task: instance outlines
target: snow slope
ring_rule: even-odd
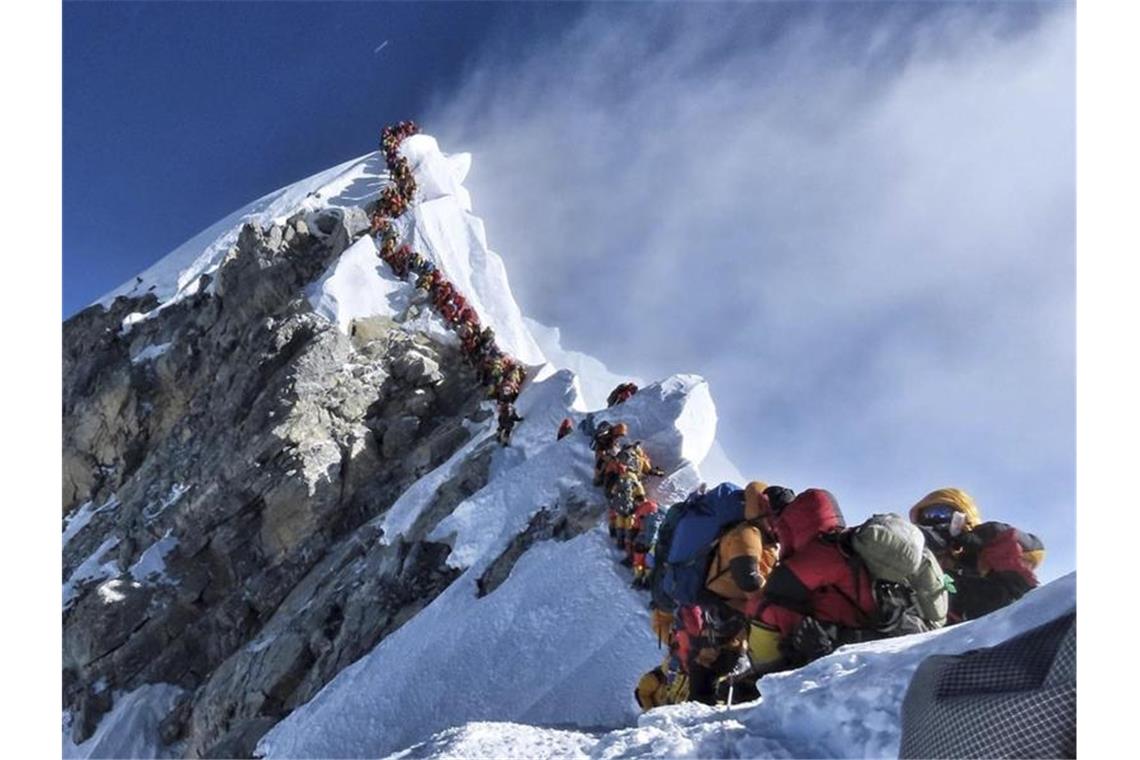
[[[654,710],[638,718],[636,727],[606,732],[587,732],[548,729],[514,723],[473,722],[438,734],[431,739],[392,756],[397,758],[550,757],[636,758],[646,757],[897,757],[900,738],[899,714],[908,683],[919,663],[929,655],[958,653],[995,644],[1070,612],[1076,605],[1076,576],[1073,572],[1033,592],[1015,604],[979,620],[931,633],[847,647],[800,670],[768,676],[761,681],[761,701],[717,709],[693,703]]]

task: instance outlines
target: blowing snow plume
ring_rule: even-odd
[[[1072,5],[748,4],[689,7],[625,7],[588,10],[556,40],[502,42],[436,105],[430,120],[445,142],[457,141],[481,157],[468,182],[499,248],[511,252],[519,299],[530,318],[560,327],[566,346],[586,348],[609,366],[649,376],[696,370],[710,381],[721,415],[720,441],[745,474],[802,485],[826,481],[843,494],[855,517],[911,504],[934,483],[959,484],[1046,538],[1052,548],[1050,574],[1073,568],[1074,428],[1074,29]]]

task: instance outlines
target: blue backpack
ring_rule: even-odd
[[[661,527],[665,520],[665,513],[659,510],[649,514],[642,518],[640,529],[634,540],[634,550],[638,552],[649,552],[657,541],[658,534]]]
[[[733,483],[722,483],[717,487],[673,507],[670,511],[680,509],[681,513],[675,517],[674,527],[667,549],[659,544],[656,555],[660,588],[654,589],[677,605],[698,605],[705,580],[710,553],[724,529],[743,520],[745,516],[744,491]]]

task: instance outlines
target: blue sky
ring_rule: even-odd
[[[374,148],[382,124],[420,114],[434,91],[459,87],[463,70],[486,36],[505,27],[532,39],[537,28],[556,33],[560,20],[578,14],[576,7],[532,7],[524,4],[348,3],[199,3],[65,2],[63,19],[64,127],[64,263],[63,304],[65,317],[79,310],[222,216],[273,189]]]
[[[720,441],[749,477],[833,489],[850,517],[905,508],[930,488],[955,484],[976,494],[987,517],[1012,521],[1040,534],[1048,544],[1047,578],[1074,568],[1074,175],[1073,17],[1071,4],[882,3],[569,6],[524,4],[67,4],[64,10],[64,310],[68,315],[121,282],[209,223],[265,192],[373,148],[380,124],[414,116],[450,150],[475,153],[468,186],[493,246],[504,255],[523,312],[562,329],[565,343],[641,377],[695,370],[709,378],[720,414]]]

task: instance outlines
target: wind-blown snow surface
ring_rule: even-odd
[[[601,495],[592,485],[592,454],[581,431],[555,442],[551,423],[564,416],[581,419],[571,373],[562,371],[528,387],[518,402],[523,416],[510,450],[499,452],[502,457],[521,451],[522,461],[505,461],[485,487],[463,502],[428,537],[454,546],[448,563],[466,571],[432,603],[264,736],[258,751],[270,757],[363,757],[392,752],[448,727],[479,719],[506,719],[541,725],[618,726],[631,722],[637,713],[629,690],[647,663],[660,656],[648,624],[645,595],[629,589],[629,575],[620,567],[601,526],[565,542],[540,542],[523,554],[504,583],[485,597],[477,597],[477,578],[540,509],[569,501],[600,501]],[[716,416],[705,382],[696,376],[678,376],[650,386],[617,409],[596,415],[596,420],[621,418],[663,468],[683,471],[706,454]],[[433,491],[414,486],[383,522],[386,541],[412,524]]]
[[[955,654],[1000,643],[1024,631],[1054,619],[1075,608],[1076,575],[1071,573],[1033,592],[1015,604],[979,620],[932,633],[848,647],[799,670],[765,677],[760,684],[762,700],[727,708],[714,708],[692,703],[654,710],[640,717],[636,727],[607,732],[584,732],[548,729],[514,723],[474,722],[439,734],[394,756],[399,758],[582,757],[605,758],[670,757],[897,757],[900,738],[899,712],[906,689],[919,662],[932,654]]]

